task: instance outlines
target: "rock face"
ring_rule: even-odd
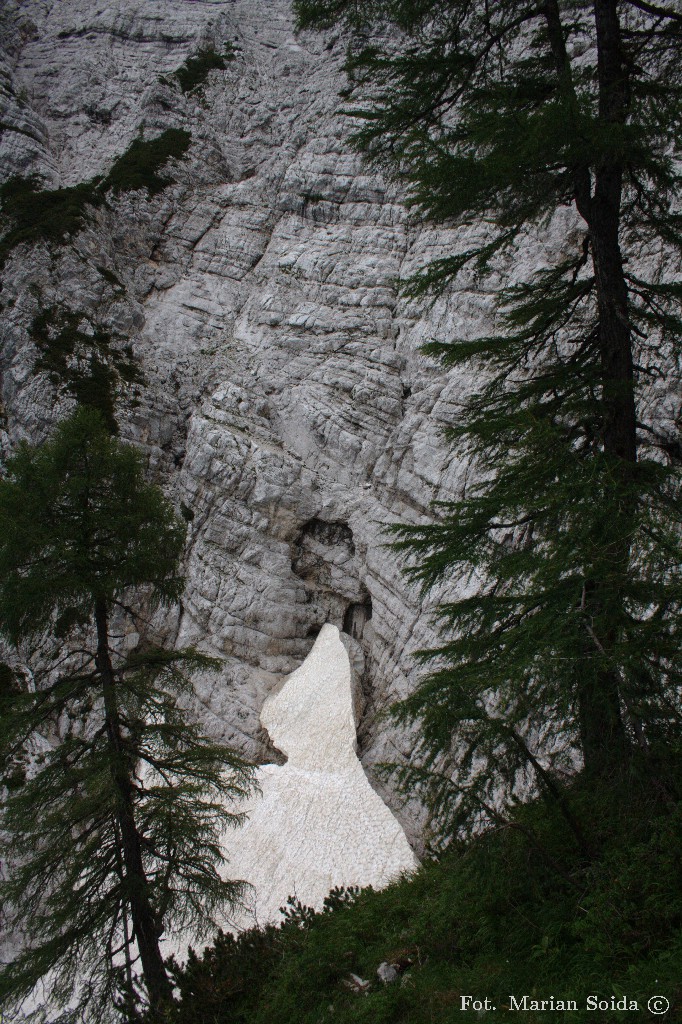
[[[411,653],[432,640],[425,609],[386,546],[385,523],[423,518],[433,499],[456,494],[464,471],[439,436],[464,385],[444,376],[417,353],[420,342],[455,330],[485,298],[472,293],[433,309],[427,319],[397,296],[397,281],[448,243],[447,235],[412,226],[394,189],[366,170],[347,145],[348,122],[337,114],[344,46],[332,37],[294,34],[288,0],[213,2],[122,0],[98,5],[87,0],[23,1],[3,6],[2,175],[40,175],[46,188],[68,187],[105,173],[136,137],[153,138],[171,126],[192,132],[188,157],[167,165],[172,184],[151,198],[145,191],[123,192],[91,212],[83,228],[59,245],[18,245],[6,260],[2,295],[2,397],[5,452],[22,437],[40,440],[72,400],[36,370],[35,319],[45,310],[82,314],[84,334],[102,329],[133,352],[147,383],[122,389],[118,412],[122,435],[146,449],[152,470],[189,517],[186,593],[179,618],[163,628],[224,658],[222,671],[198,685],[208,728],[262,761],[270,758],[258,715],[267,693],[307,655],[323,622],[347,630],[361,712],[359,742],[365,767],[410,756],[411,738],[375,723],[376,712],[410,689],[415,671]],[[172,74],[191,56],[208,49],[236,54],[195,92],[183,93]],[[408,814],[404,820],[416,839],[418,823]]]
[[[346,630],[360,712],[359,753],[371,779],[375,763],[410,758],[413,740],[375,717],[391,700],[408,693],[416,677],[413,651],[435,642],[426,606],[404,578],[396,555],[386,548],[385,523],[428,518],[431,501],[462,494],[467,469],[440,436],[468,389],[466,377],[446,376],[417,351],[423,342],[476,331],[491,302],[472,280],[425,311],[398,296],[398,283],[430,258],[467,242],[463,234],[411,223],[395,188],[365,169],[347,145],[348,121],[338,114],[344,44],[333,36],[294,33],[288,0],[59,0],[5,0],[0,27],[5,52],[0,72],[3,176],[38,174],[51,190],[105,175],[135,138],[152,139],[170,127],[192,132],[188,155],[165,168],[172,183],[152,197],[144,190],[123,191],[89,211],[82,228],[58,245],[18,245],[7,258],[1,295],[2,442],[6,452],[22,437],[40,440],[73,400],[36,369],[36,319],[71,315],[85,339],[105,331],[116,351],[132,353],[146,381],[121,388],[117,410],[122,435],[145,449],[153,472],[188,517],[187,588],[179,615],[161,624],[180,643],[194,642],[223,659],[223,670],[199,682],[198,695],[208,728],[261,762],[273,759],[258,717],[266,695],[306,657],[323,622]],[[174,71],[206,49],[234,55],[195,91],[183,92]],[[414,808],[405,813],[385,789],[414,842],[421,826]]]

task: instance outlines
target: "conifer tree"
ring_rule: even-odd
[[[99,412],[82,408],[59,426],[51,440],[40,446],[21,445],[0,485],[0,631],[34,673],[30,684],[16,670],[1,694],[0,747],[8,783],[2,803],[3,880],[0,887],[6,927],[24,941],[14,960],[0,968],[0,1003],[6,1010],[20,1002],[42,978],[51,1002],[81,1010],[89,1020],[107,1018],[117,998],[131,1014],[140,994],[155,1019],[162,1019],[173,997],[160,946],[161,936],[186,927],[206,931],[217,908],[237,902],[241,885],[221,879],[220,830],[241,820],[229,803],[249,791],[253,772],[232,750],[203,736],[187,709],[191,687],[186,673],[216,665],[193,649],[171,650],[145,643],[121,644],[122,629],[141,631],[142,611],[178,601],[184,585],[177,567],[184,545],[184,527],[159,489],[145,482],[140,458],[134,449],[111,436]],[[23,758],[25,779],[16,778]]]
[[[368,0],[295,0],[300,28],[342,25],[349,31],[350,112],[361,121],[353,141],[369,158],[404,181],[415,214],[432,221],[468,226],[468,243],[422,270],[408,285],[414,296],[445,290],[468,272],[483,286],[490,271],[503,272],[543,233],[560,207],[572,209],[575,228],[544,267],[498,293],[497,317],[489,333],[426,346],[447,367],[467,363],[482,383],[449,434],[478,467],[478,481],[461,499],[439,507],[435,525],[398,530],[401,548],[414,558],[412,573],[425,587],[454,583],[469,595],[440,605],[443,645],[422,655],[437,664],[396,713],[421,722],[425,766],[442,768],[434,795],[444,813],[453,794],[451,766],[456,763],[455,805],[467,817],[491,814],[493,794],[512,793],[520,773],[530,770],[542,788],[556,789],[556,770],[574,768],[577,750],[592,777],[615,780],[642,761],[655,777],[679,734],[680,563],[679,440],[673,415],[659,399],[666,387],[678,402],[682,234],[677,156],[682,126],[682,16],[676,3],[639,0]]]

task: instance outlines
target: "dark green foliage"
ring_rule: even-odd
[[[43,190],[36,175],[27,178],[13,177],[0,186],[0,199],[3,215],[10,219],[11,225],[0,242],[0,267],[4,264],[10,252],[18,245],[25,243],[33,245],[39,242],[58,244],[81,229],[85,224],[88,206],[98,206],[103,202],[103,196],[97,187],[97,181],[89,181],[76,186],[53,190]]]
[[[434,808],[449,828],[482,815],[504,785],[509,798],[526,771],[532,771],[528,747],[520,738],[530,726],[537,750],[549,746],[554,772],[571,772],[576,742],[586,745],[580,705],[587,688],[598,694],[605,673],[614,673],[626,729],[639,748],[634,760],[652,764],[680,732],[680,708],[675,696],[680,682],[680,490],[677,470],[643,454],[624,481],[614,460],[595,449],[560,413],[536,414],[508,390],[502,373],[469,408],[469,421],[452,434],[473,442],[480,462],[489,472],[487,481],[470,488],[465,499],[447,505],[443,522],[430,527],[394,531],[406,538],[399,545],[416,559],[412,573],[426,589],[447,578],[471,582],[474,565],[486,585],[462,601],[441,604],[439,618],[449,639],[436,651],[423,654],[424,663],[438,656],[443,662],[395,712],[404,720],[417,715],[422,723],[424,764],[433,765],[447,752],[457,761],[459,779],[468,783],[448,789],[441,777],[432,788]],[[581,379],[562,407],[567,418],[584,399],[584,424],[594,423],[600,413],[590,406],[588,390],[597,373],[584,358]],[[544,403],[560,402],[565,383],[549,373],[538,387]],[[599,604],[590,608],[590,587],[599,579]],[[510,343],[508,365],[523,355]],[[446,806],[458,807],[454,818],[447,819]],[[411,777],[412,784],[429,786],[424,778]],[[617,556],[622,549],[630,550],[627,560]]]
[[[682,180],[673,157],[682,136],[682,19],[669,4],[649,6],[608,0],[493,4],[466,0],[297,0],[300,26],[325,28],[340,21],[353,33],[347,62],[359,150],[403,181],[416,214],[433,222],[470,227],[458,249],[418,273],[406,290],[415,297],[445,290],[468,274],[474,287],[485,287],[488,273],[505,273],[529,251],[527,271],[516,286],[497,290],[498,308],[489,332],[426,346],[447,367],[466,366],[479,387],[449,431],[461,457],[472,460],[477,480],[458,501],[439,506],[435,526],[395,528],[412,573],[426,591],[438,584],[453,596],[439,607],[443,644],[422,656],[437,668],[395,712],[421,724],[421,769],[401,774],[402,782],[425,787],[446,836],[478,819],[495,820],[493,794],[512,796],[532,781],[572,817],[558,785],[580,757],[592,775],[653,773],[679,733],[681,587],[679,436],[657,423],[656,389],[663,378],[679,380],[682,283],[675,271],[682,253],[682,219],[675,201]],[[534,241],[562,205],[574,209],[572,232],[538,270]],[[578,825],[574,840],[590,855]]]
[[[93,409],[79,409],[44,446],[23,445],[7,465],[7,475],[0,483],[0,629],[32,670],[33,687],[4,687],[0,720],[0,754],[10,773],[1,806],[4,926],[18,934],[27,922],[26,946],[0,970],[0,1007],[10,1009],[48,974],[52,1005],[74,1000],[92,1021],[111,1017],[114,1001],[122,997],[131,1011],[141,999],[157,1011],[171,1000],[171,989],[157,944],[164,929],[209,928],[216,909],[239,899],[242,885],[221,879],[220,830],[241,820],[228,804],[250,790],[253,771],[228,748],[205,739],[187,711],[193,695],[188,673],[215,669],[216,662],[193,649],[165,650],[149,640],[144,612],[177,601],[184,586],[178,567],[186,530],[159,489],[145,482],[139,453],[111,436],[101,417]],[[131,627],[143,637],[133,651],[119,640]],[[28,760],[31,770],[17,777]]]
[[[114,951],[121,948],[135,959],[135,949],[125,951],[125,920],[130,934],[128,880],[123,870],[117,795],[111,772],[111,756],[104,728],[90,729],[99,682],[92,663],[81,662],[76,673],[36,695],[23,697],[3,732],[13,725],[12,741],[64,716],[69,719],[68,734],[4,800],[3,826],[10,832],[3,849],[12,873],[2,886],[3,905],[17,908],[14,915],[7,914],[7,927],[30,921],[28,949],[0,971],[0,1006],[8,1007],[50,971],[54,1001],[70,998],[74,991],[88,1001],[89,1018],[110,1017],[114,999],[121,993],[130,994],[123,971],[116,969]],[[138,776],[134,811],[143,843],[146,884],[154,915],[172,934],[187,926],[208,930],[216,910],[239,900],[244,886],[223,880],[217,870],[222,861],[217,824],[238,826],[240,817],[225,810],[229,802],[247,793],[250,777],[247,767],[230,749],[205,739],[178,700],[191,692],[185,673],[216,666],[194,651],[169,652],[150,649],[143,656],[118,661],[116,668],[122,720],[129,731],[128,756]]]
[[[172,180],[160,172],[169,159],[183,157],[192,138],[188,132],[178,129],[169,129],[152,140],[136,139],[122,156],[117,159],[105,179],[97,178],[70,188],[41,191],[37,177],[11,179],[0,187],[1,210],[11,224],[0,242],[0,267],[14,248],[21,243],[36,244],[40,242],[60,244],[81,229],[87,221],[89,209],[105,204],[107,192],[117,193],[144,188],[152,195],[160,193]],[[141,383],[142,377],[131,350],[121,338],[116,339],[76,311],[49,306],[34,318],[30,332],[41,353],[34,367],[39,372],[46,372],[54,385],[63,389],[81,404],[97,409],[104,417],[112,433],[116,433],[115,403],[122,386]],[[100,265],[97,270],[114,287],[123,288],[116,275]]]
[[[116,160],[103,183],[102,187],[103,191],[112,190],[114,194],[146,188],[150,195],[158,194],[171,183],[172,179],[159,173],[170,158],[181,159],[188,150],[191,139],[190,133],[182,129],[167,129],[158,137],[148,140],[140,138],[134,140],[123,155]]]
[[[181,129],[168,129],[159,136],[151,140],[135,139],[123,155],[118,158],[105,178],[98,177],[71,187],[53,190],[40,189],[40,180],[34,175],[26,178],[14,177],[0,186],[0,201],[3,217],[9,219],[9,226],[0,241],[0,268],[15,247],[23,243],[34,245],[40,242],[59,244],[79,231],[87,222],[89,206],[95,208],[103,204],[108,191],[118,194],[144,188],[153,196],[168,186],[172,179],[159,173],[170,158],[182,159],[189,147],[191,134]]]
[[[592,822],[590,839],[599,852],[598,859],[586,868],[559,816],[548,816],[546,808],[535,803],[518,809],[506,824],[450,851],[441,862],[424,865],[413,879],[406,879],[380,892],[364,891],[353,902],[277,930],[268,929],[235,939],[221,936],[200,958],[192,957],[179,979],[182,1000],[173,1024],[314,1024],[330,1018],[342,1024],[458,1024],[482,1019],[473,1009],[461,1011],[462,994],[488,995],[498,1010],[488,1016],[493,1021],[594,1022],[596,1015],[585,1010],[585,998],[592,993],[608,1000],[622,992],[639,1001],[640,1013],[599,1012],[599,1021],[644,1020],[646,1000],[657,992],[671,1000],[670,1020],[682,1012],[679,964],[682,953],[682,819],[679,806],[672,809],[640,787],[614,801],[613,790],[585,789],[570,794],[579,814]],[[509,994],[575,999],[577,1012],[509,1012]],[[376,975],[378,965],[397,961],[405,971],[401,980],[384,987]],[[347,987],[351,972],[372,983],[367,995],[357,994]]]
[[[21,691],[21,686],[16,672],[10,666],[3,662],[0,662],[0,702],[11,700],[15,695]]]
[[[13,643],[49,628],[53,615],[75,611],[89,620],[96,595],[111,603],[122,597],[130,587],[149,586],[155,603],[171,603],[180,597],[184,582],[176,567],[184,546],[185,529],[158,488],[145,482],[139,452],[105,433],[101,418],[94,410],[80,409],[60,426],[52,440],[36,448],[23,443],[7,464],[7,474],[0,484],[0,627]]]
[[[178,81],[181,91],[186,94],[199,89],[206,81],[211,70],[222,70],[226,69],[226,63],[235,59],[234,49],[229,45],[225,52],[221,54],[212,49],[207,48],[199,51],[196,55],[188,57],[184,63],[173,73],[173,77]]]
[[[21,674],[14,668],[4,662],[0,662],[0,724],[3,718],[11,714],[16,698],[25,687],[25,682]],[[25,777],[25,759],[19,754],[8,753],[0,751],[0,788],[4,786],[11,790],[23,784]]]
[[[79,404],[99,410],[113,435],[118,432],[114,412],[116,398],[121,386],[141,383],[143,378],[129,345],[122,345],[123,338],[114,346],[111,334],[90,322],[86,315],[50,306],[34,318],[29,332],[40,353],[33,368],[38,372],[46,372],[53,385],[65,389]]]
[[[281,956],[281,936],[279,930],[272,926],[241,933],[238,937],[220,932],[213,943],[200,957],[191,949],[187,962],[182,968],[174,964],[173,975],[184,1005],[178,1016],[181,1021],[187,1014],[187,1007],[191,1007],[189,1018],[196,1024],[225,1020],[240,1024],[256,1011],[264,978],[271,974]]]
[[[177,1013],[177,1022],[191,1019],[196,1024],[213,1024],[225,1020],[238,1024],[257,1018],[265,984],[278,973],[283,957],[305,948],[308,930],[316,921],[355,903],[361,893],[359,889],[335,888],[326,898],[321,912],[316,912],[290,896],[283,910],[282,924],[255,928],[235,935],[219,932],[212,945],[206,948],[200,958],[192,949],[185,965],[172,964],[173,979],[179,991],[181,1005]]]

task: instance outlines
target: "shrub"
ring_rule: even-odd
[[[234,49],[228,45],[228,49],[222,55],[210,48],[201,50],[194,56],[188,57],[186,61],[173,73],[173,77],[178,81],[181,91],[185,94],[193,92],[201,87],[205,82],[211,70],[224,70],[227,62],[235,59]]]
[[[110,333],[97,326],[89,325],[92,330],[83,330],[89,321],[84,314],[49,306],[33,319],[30,329],[31,336],[39,351],[34,367],[37,372],[45,372],[54,386],[62,388],[74,397],[79,404],[98,409],[112,432],[117,433],[114,411],[117,391],[121,383],[133,384],[142,382],[142,377],[131,347],[115,347]]]
[[[145,188],[151,196],[159,193],[170,184],[172,179],[159,173],[170,158],[183,158],[191,142],[191,134],[183,129],[168,129],[160,135],[147,141],[138,137],[114,163],[106,177],[97,177],[70,187],[55,189],[41,189],[38,175],[32,175],[24,178],[15,176],[0,186],[0,203],[4,217],[8,219],[9,226],[0,242],[0,268],[11,252],[20,243],[32,245],[42,242],[61,244],[84,226],[88,218],[88,207],[97,207],[103,204],[108,190],[116,194]]]
[[[4,263],[10,252],[21,243],[35,244],[42,241],[58,244],[82,228],[87,216],[87,206],[99,206],[103,201],[103,196],[97,187],[99,179],[94,179],[74,186],[52,190],[41,189],[39,176],[33,175],[25,178],[13,177],[0,186],[0,200],[3,214],[12,224],[0,242],[0,266]]]
[[[182,129],[170,128],[154,139],[146,140],[139,138],[134,140],[123,155],[116,160],[101,186],[103,192],[111,190],[114,194],[141,189],[146,189],[151,196],[159,193],[170,184],[172,179],[167,176],[161,176],[159,172],[171,158],[181,159],[189,147],[191,139],[190,133]]]

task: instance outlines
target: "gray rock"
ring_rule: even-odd
[[[347,630],[351,638],[361,757],[370,777],[401,819],[417,850],[423,817],[415,800],[405,806],[372,773],[378,762],[403,762],[413,754],[414,734],[377,717],[392,701],[411,692],[418,674],[413,653],[437,642],[428,602],[405,580],[398,555],[387,546],[386,523],[428,521],[432,500],[461,497],[467,484],[468,464],[441,437],[475,382],[463,370],[447,375],[419,351],[424,342],[477,335],[491,315],[494,296],[465,272],[446,295],[427,308],[398,295],[398,284],[430,259],[464,248],[479,229],[436,227],[411,221],[396,187],[368,170],[347,146],[348,122],[338,112],[344,47],[314,33],[294,34],[289,0],[114,0],[103,5],[84,0],[14,0],[3,13],[4,64],[0,65],[0,101],[8,126],[0,142],[2,175],[36,173],[57,188],[104,173],[140,132],[148,139],[170,126],[193,133],[188,159],[170,164],[173,185],[151,199],[145,192],[124,193],[93,213],[90,225],[58,249],[19,247],[5,266],[0,323],[3,451],[22,438],[41,439],[70,405],[33,368],[36,352],[29,330],[33,318],[48,305],[81,312],[131,345],[147,380],[145,388],[128,388],[121,397],[122,434],[148,454],[151,473],[190,514],[186,563],[187,587],[179,613],[157,621],[160,631],[182,643],[195,643],[222,659],[222,669],[197,681],[206,728],[261,761],[272,759],[258,724],[265,695],[303,660],[325,620]],[[542,264],[548,250],[579,244],[571,213],[564,210],[506,271],[515,281]],[[229,42],[237,48],[237,58],[211,73],[200,93],[182,94],[171,76],[187,57],[209,44],[222,51]],[[661,402],[663,420],[674,413],[672,396]]]
[[[395,966],[386,962],[382,962],[377,969],[377,974],[379,978],[385,985],[396,981],[401,976]]]

